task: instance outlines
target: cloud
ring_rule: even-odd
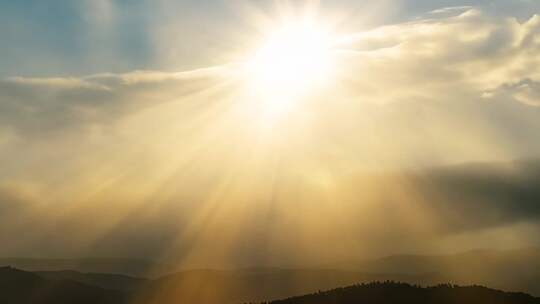
[[[6,128],[16,132],[23,136],[32,135],[42,135],[50,131],[63,131],[93,123],[97,124],[112,120],[117,120],[128,113],[135,112],[145,107],[157,106],[162,103],[181,100],[192,94],[206,90],[223,81],[221,67],[212,68],[176,73],[138,71],[122,74],[101,74],[88,76],[80,78],[39,78],[13,77],[0,80],[0,128]]]
[[[370,162],[379,157],[392,159],[389,163],[410,164],[473,161],[491,157],[498,160],[534,155],[540,148],[534,137],[540,128],[538,108],[540,73],[536,67],[540,65],[540,15],[525,20],[489,14],[477,8],[456,7],[439,9],[446,14],[428,14],[424,19],[386,26],[344,37],[337,49],[338,69],[335,90],[320,94],[318,102],[302,104],[303,109],[290,115],[287,127],[295,123],[296,133],[287,132],[285,136],[299,136],[290,140],[292,146],[309,143],[323,154],[333,145],[320,138],[300,136],[309,129],[335,134],[334,138],[343,138],[353,130],[360,136],[339,140],[348,144],[342,150],[357,151],[349,157],[362,158],[362,162]],[[106,73],[80,77],[63,77],[47,78],[13,77],[0,80],[0,145],[5,147],[19,138],[32,142],[88,128],[126,124],[129,117],[138,115],[152,108],[156,110],[152,115],[161,117],[167,104],[201,104],[201,93],[210,92],[214,86],[233,84],[210,98],[215,105],[236,94],[236,101],[228,100],[220,115],[212,116],[214,120],[229,123],[229,134],[242,133],[231,130],[236,122],[249,124],[256,120],[256,101],[240,101],[242,84],[240,64],[227,64],[222,66],[178,73],[141,71],[120,74]],[[190,112],[177,108],[180,124],[188,125],[186,112],[195,116],[213,112],[193,107]],[[344,118],[323,127],[321,121],[332,120],[331,116]],[[232,105],[236,102],[246,105],[243,114]],[[400,139],[395,139],[392,130],[400,130]],[[402,155],[389,155],[398,150]],[[368,138],[372,146],[366,150]]]
[[[392,92],[373,96],[376,102],[383,103],[406,98],[415,98],[411,94],[421,94],[434,100],[455,98],[455,90],[481,98],[483,93],[500,87],[531,80],[538,81],[540,74],[536,68],[540,63],[538,54],[540,47],[540,16],[536,15],[525,21],[520,22],[514,18],[492,16],[477,9],[469,9],[456,16],[420,20],[402,24],[382,27],[350,38],[348,47],[344,46],[345,51],[356,52],[356,56],[350,56],[357,61],[357,68],[370,77],[358,81],[366,86],[377,88],[382,81],[392,86]],[[526,101],[528,98],[515,98],[519,101]],[[535,103],[525,102],[530,105]]]
[[[433,216],[437,218],[438,225],[448,232],[453,233],[469,232],[477,230],[488,230],[492,228],[504,227],[521,223],[540,223],[540,205],[536,204],[540,197],[540,162],[529,160],[495,164],[472,164],[428,170],[411,179],[416,181],[418,189],[428,198],[425,202],[425,207],[433,212]]]
[[[453,7],[436,10],[448,13],[461,12],[457,15],[438,17],[383,27],[350,36],[342,41],[341,50],[344,54],[341,58],[343,81],[354,83],[344,88],[351,92],[352,97],[381,104],[393,102],[426,100],[452,102],[465,99],[484,100],[510,96],[514,100],[530,106],[538,105],[538,85],[540,73],[535,67],[540,65],[540,16],[534,16],[527,20],[520,22],[514,18],[492,16],[477,9],[466,7]],[[91,122],[116,115],[124,111],[134,111],[143,106],[154,105],[202,90],[218,78],[225,81],[224,71],[235,72],[235,65],[177,73],[155,72],[135,72],[120,74],[101,74],[75,78],[36,78],[16,77],[0,80],[0,123],[15,130],[38,131],[50,130],[82,122]]]
[[[494,90],[484,92],[483,97],[487,99],[491,99],[496,97],[513,99],[527,105],[532,106],[540,106],[540,82],[529,79],[525,79],[514,83],[507,83],[502,85]]]
[[[452,7],[447,7],[434,10],[428,13],[431,14],[443,14],[450,13],[454,14],[456,12],[461,12],[470,10],[474,8],[473,6],[456,6]]]

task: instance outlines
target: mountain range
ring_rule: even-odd
[[[310,294],[287,297],[281,296],[294,291],[280,289],[281,284],[293,284],[285,286],[298,286],[307,280],[314,288],[316,283],[309,272],[305,273],[306,277],[299,276],[297,282],[288,281],[277,283],[281,276],[277,274],[273,275],[265,275],[245,273],[241,274],[202,272],[191,274],[186,273],[178,275],[164,277],[154,281],[141,282],[141,279],[103,274],[84,274],[71,271],[54,274],[50,272],[38,274],[19,270],[9,267],[0,267],[0,303],[11,304],[142,304],[165,303],[246,303],[283,304],[354,304],[362,303],[379,304],[401,303],[430,304],[535,304],[540,303],[540,299],[523,293],[501,291],[475,285],[465,287],[449,284],[441,284],[431,287],[423,287],[390,281],[351,285],[326,291],[319,291]],[[91,278],[100,284],[106,281],[114,284],[119,282],[132,283],[131,288],[126,288],[126,284],[120,286],[120,290],[113,290],[75,281],[69,278],[84,280]],[[283,299],[269,302],[257,300],[263,296]],[[131,289],[135,286],[142,289]]]
[[[524,292],[538,296],[540,291],[540,249],[530,248],[510,251],[478,250],[451,255],[428,256],[414,255],[397,255],[378,259],[341,262],[314,269],[257,268],[230,270],[190,270],[176,271],[171,268],[171,273],[152,277],[134,276],[129,274],[135,269],[162,264],[145,261],[143,266],[134,267],[123,273],[119,273],[123,265],[129,265],[128,261],[105,259],[103,264],[98,263],[99,259],[92,259],[93,263],[79,263],[75,260],[51,263],[46,259],[35,259],[25,265],[25,271],[7,267],[0,268],[0,290],[5,290],[26,296],[20,302],[0,301],[0,303],[35,303],[36,295],[47,294],[54,298],[61,294],[61,290],[74,290],[73,295],[89,293],[93,294],[104,303],[110,299],[116,303],[129,300],[129,304],[144,304],[193,303],[220,304],[268,301],[285,298],[362,283],[378,281],[396,281],[429,286],[440,284],[481,285],[502,290]],[[56,266],[84,265],[71,270],[52,269]],[[7,263],[10,259],[3,259],[0,263]],[[99,273],[91,270],[101,270],[106,272]],[[17,258],[18,262],[27,260]]]

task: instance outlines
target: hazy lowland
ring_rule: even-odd
[[[413,303],[436,304],[526,304],[540,301],[540,1],[530,0],[231,1],[117,0],[0,1],[0,304],[232,304],[251,303],[292,304]]]

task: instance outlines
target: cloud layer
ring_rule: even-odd
[[[538,242],[538,165],[511,164],[511,159],[540,156],[540,34],[540,16],[523,19],[491,14],[477,8],[461,7],[437,10],[418,20],[383,27],[343,37],[336,51],[339,73],[330,88],[297,105],[269,129],[260,127],[262,99],[247,94],[241,63],[178,73],[145,71],[117,74],[48,78],[11,77],[0,80],[0,232],[1,255],[27,255],[39,247],[43,255],[129,255],[175,259],[190,265],[203,265],[209,261],[259,263],[293,261],[299,251],[314,252],[313,260],[365,253],[382,253],[468,247],[497,230],[516,237],[510,247]],[[480,161],[511,165],[464,170],[422,170],[413,175],[412,169]],[[12,243],[13,234],[25,230],[25,234]],[[209,248],[224,248],[221,254]]]

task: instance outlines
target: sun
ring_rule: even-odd
[[[281,25],[269,32],[261,44],[249,60],[247,66],[247,75],[250,85],[258,94],[271,99],[273,103],[289,103],[302,97],[325,85],[331,77],[333,68],[332,39],[330,31],[312,21],[302,21],[296,22],[292,21]]]

